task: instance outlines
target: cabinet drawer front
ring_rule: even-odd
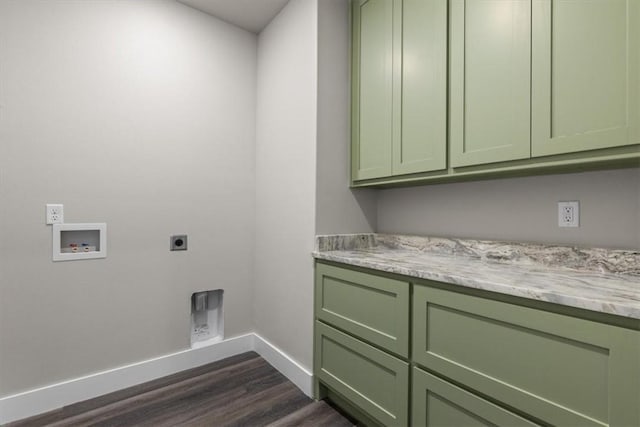
[[[537,425],[486,400],[430,374],[414,366],[412,373],[413,377],[412,406],[412,425],[416,427],[441,426],[464,426],[468,427],[481,426],[527,426],[532,427]]]
[[[606,425],[638,425],[640,417],[637,407],[640,394],[640,378],[631,372],[638,372],[640,361],[640,333],[594,322],[423,286],[414,286],[414,333],[413,360],[418,363],[535,417],[555,425],[601,426]]]
[[[320,322],[316,321],[315,340],[316,377],[321,381],[360,408],[373,418],[388,426],[406,426],[408,422],[408,383],[409,367],[407,363]]]
[[[367,341],[404,357],[408,357],[409,327],[409,283],[318,263],[316,269],[315,302],[315,310],[317,318],[355,335]]]

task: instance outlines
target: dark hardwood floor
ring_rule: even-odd
[[[305,426],[350,427],[353,423],[324,402],[316,402],[306,396],[294,385],[256,353],[249,352],[89,400],[33,417],[8,424],[12,427],[23,426],[237,426],[255,427],[262,426],[282,427]]]

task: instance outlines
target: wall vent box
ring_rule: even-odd
[[[223,289],[198,292],[191,295],[191,348],[200,348],[224,340],[223,296]]]
[[[63,261],[102,258],[106,258],[107,254],[107,242],[106,232],[107,228],[106,223],[62,223],[60,224],[53,224],[53,261]]]

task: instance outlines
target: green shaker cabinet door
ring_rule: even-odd
[[[393,175],[442,170],[446,168],[447,122],[447,0],[404,0],[402,4],[402,57],[401,78],[401,89],[396,89],[395,93],[402,93],[401,136],[393,141]]]
[[[409,372],[409,364],[320,322],[316,321],[315,328],[315,373],[316,377],[373,418],[387,426],[408,426]]]
[[[533,0],[532,77],[532,156],[541,156],[628,145],[640,143],[640,2],[636,0]]]
[[[443,380],[414,366],[412,373],[412,427],[476,427],[503,426],[514,427],[519,426],[534,427],[536,424],[510,412],[484,399]]]
[[[640,332],[557,314],[423,286],[413,286],[413,361],[481,393],[546,423],[562,426],[640,426]]]
[[[353,52],[352,79],[352,179],[359,180],[391,176],[392,140],[394,136],[393,113],[394,115],[393,90],[394,78],[393,74],[394,58],[394,9],[398,0],[368,0],[353,2],[353,19],[352,48]]]
[[[409,311],[410,285],[406,282],[318,263],[316,267],[315,294],[315,311],[317,318],[373,344],[406,358],[409,358]]]
[[[451,161],[453,167],[457,167],[528,158],[530,157],[530,130],[531,0],[451,0],[450,115]]]

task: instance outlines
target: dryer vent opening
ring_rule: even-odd
[[[223,297],[223,289],[198,292],[191,295],[191,347],[194,348],[205,346],[223,340],[224,336]]]

